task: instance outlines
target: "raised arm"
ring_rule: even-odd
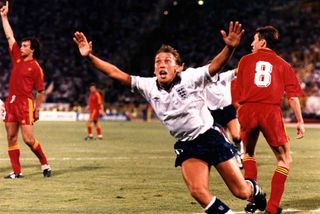
[[[6,0],[6,5],[2,6],[2,8],[0,10],[2,22],[3,27],[5,34],[6,37],[9,45],[9,49],[11,50],[13,45],[15,42],[14,34],[9,22],[8,17],[9,6],[9,2],[7,1]]]
[[[93,54],[92,53],[92,42],[88,42],[85,36],[82,32],[75,32],[73,40],[74,40],[77,45],[79,49],[80,54],[84,57],[85,57],[99,70],[106,75],[116,80],[129,87],[131,87],[131,76],[118,68],[114,65],[110,63],[99,58]]]
[[[211,76],[215,75],[218,72],[225,66],[230,59],[235,49],[238,45],[239,44],[241,39],[244,32],[244,31],[241,26],[241,25],[238,21],[234,23],[231,21],[229,24],[229,34],[227,35],[225,31],[221,30],[221,34],[226,45],[220,53],[216,56],[214,58],[211,62],[209,66],[209,72]]]
[[[296,127],[297,131],[297,135],[296,138],[299,139],[303,138],[304,136],[305,131],[303,118],[301,112],[300,102],[298,97],[293,97],[289,98],[289,104],[294,113],[297,120],[297,124]]]

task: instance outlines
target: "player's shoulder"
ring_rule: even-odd
[[[291,67],[290,63],[288,62],[280,56],[278,55],[276,55],[276,57],[279,63],[280,63],[287,67]]]
[[[33,68],[38,70],[42,72],[40,73],[43,73],[43,70],[41,66],[37,60],[36,59],[32,60],[32,62]]]
[[[246,55],[245,54],[242,58],[241,56],[239,63],[244,63],[249,60],[250,61],[254,56],[255,58],[255,53],[250,53]]]

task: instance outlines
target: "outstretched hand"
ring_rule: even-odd
[[[229,32],[227,36],[227,33],[223,30],[220,31],[224,41],[225,41],[225,44],[234,48],[238,46],[243,35],[244,31],[242,28],[242,26],[237,20],[234,24],[232,20],[229,24]]]
[[[85,36],[82,32],[75,32],[74,35],[73,39],[74,41],[77,45],[79,49],[80,54],[84,57],[90,56],[89,55],[92,51],[92,41],[88,42],[86,37]]]
[[[6,4],[1,7],[0,12],[1,16],[4,17],[2,16],[7,16],[8,14],[9,7],[9,3],[10,2],[6,1]]]

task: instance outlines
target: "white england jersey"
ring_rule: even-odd
[[[235,79],[236,78],[235,73],[235,69],[224,72],[220,73],[219,72],[219,77],[218,81],[212,83],[206,87],[206,94],[207,104],[210,110],[213,110],[222,109],[232,103],[231,90],[231,81]]]
[[[153,109],[160,120],[167,128],[172,136],[179,141],[187,141],[195,139],[198,135],[207,131],[213,124],[213,119],[209,111],[205,101],[205,97],[204,88],[212,81],[212,77],[209,74],[207,65],[196,69],[189,69],[178,74],[176,79],[170,91],[167,91],[163,89],[157,84],[156,77],[150,78],[136,76],[132,76],[132,90],[137,91],[152,105]]]

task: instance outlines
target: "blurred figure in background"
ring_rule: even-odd
[[[96,87],[95,83],[91,83],[89,88],[90,90],[90,94],[88,100],[88,104],[87,108],[89,108],[90,115],[88,120],[87,123],[87,135],[84,140],[92,140],[94,139],[92,129],[93,128],[92,123],[95,125],[97,137],[101,141],[103,137],[101,127],[99,120],[100,114],[105,116],[105,113],[103,107],[103,100],[102,93],[99,92]]]

